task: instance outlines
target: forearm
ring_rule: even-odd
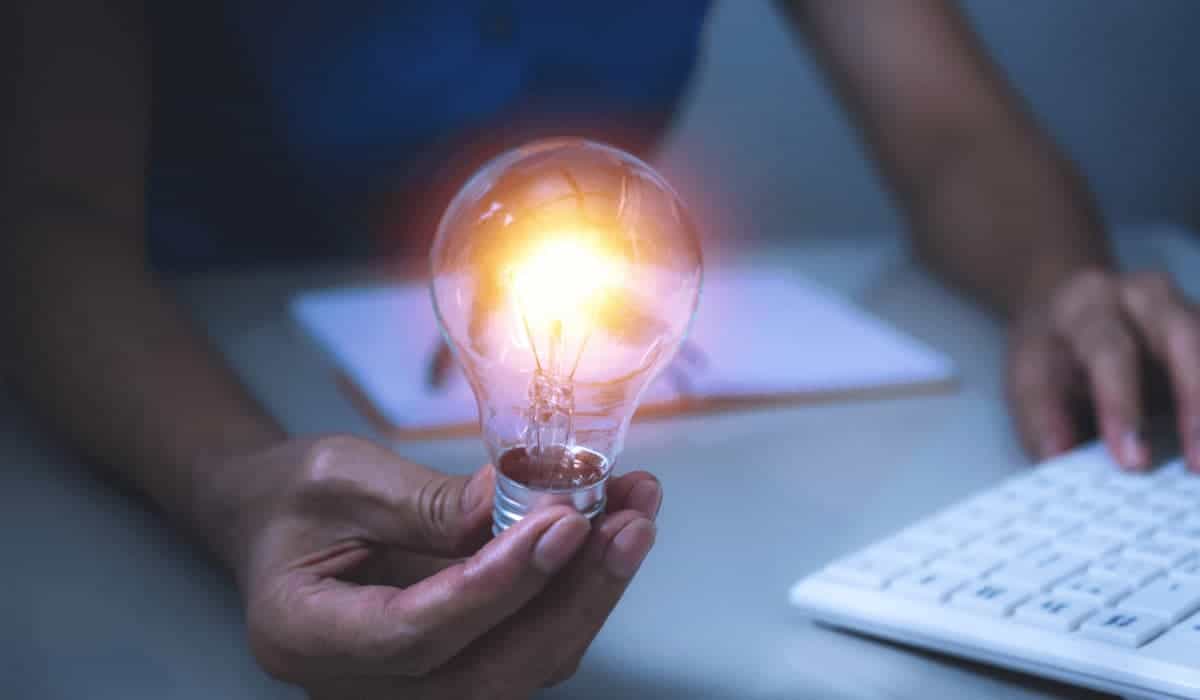
[[[809,39],[881,166],[882,172],[904,209],[918,254],[938,273],[1001,314],[1009,314],[1042,297],[1072,270],[1110,264],[1102,223],[1079,175],[1032,119],[1019,98],[989,57],[952,0],[912,0],[901,2],[783,0],[784,13]]]
[[[943,140],[943,155],[926,177],[908,177],[909,186],[896,184],[906,210],[916,253],[934,272],[1006,317],[1047,297],[1054,287],[1076,271],[1092,267],[1111,267],[1112,261],[1102,221],[1082,179],[1073,166],[1034,128],[1020,129],[1020,115],[1011,115],[992,125],[983,125],[956,138]]]
[[[198,333],[140,264],[111,243],[113,236],[63,233],[98,225],[86,216],[38,213],[21,217],[19,234],[11,237],[18,249],[1,268],[11,342],[3,351],[5,374],[17,388],[81,452],[142,491],[166,513],[196,534],[228,562],[230,534],[221,530],[231,524],[238,476],[224,473],[225,457],[278,442],[284,432],[254,401],[202,335]],[[70,241],[60,247],[46,241]]]

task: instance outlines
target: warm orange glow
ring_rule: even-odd
[[[614,294],[626,275],[625,264],[590,244],[583,235],[566,233],[544,239],[525,257],[510,268],[508,275],[517,318],[522,327],[515,329],[517,336],[532,334],[538,338],[557,333],[561,342],[573,344],[592,331],[596,321],[594,317],[607,298]]]

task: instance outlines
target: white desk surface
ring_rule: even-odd
[[[936,285],[882,239],[876,247],[825,241],[801,243],[787,252],[799,271],[844,292],[884,318],[951,354],[962,372],[962,386],[955,394],[783,408],[682,419],[634,426],[622,462],[654,469],[666,490],[657,547],[593,646],[576,678],[546,697],[704,699],[1001,697],[1006,698],[1079,698],[1080,690],[860,638],[813,625],[787,608],[787,586],[827,561],[1025,466],[1009,426],[1001,385],[1003,337],[998,325]],[[116,488],[100,481],[52,439],[36,430],[17,405],[0,397],[0,551],[5,552],[0,600],[0,696],[16,699],[299,698],[302,694],[259,673],[244,645],[238,599],[230,584],[176,533]],[[287,318],[285,303],[292,290],[363,278],[348,270],[290,270],[188,281],[179,292],[264,401],[295,432],[346,430],[369,435],[369,429],[336,389],[324,360]],[[402,454],[448,471],[469,471],[484,457],[477,440],[402,444]],[[1152,257],[1164,252],[1176,274],[1200,271],[1200,254],[1167,235]]]

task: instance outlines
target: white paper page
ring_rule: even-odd
[[[673,398],[683,386],[693,395],[706,398],[882,389],[950,380],[955,370],[947,357],[873,317],[825,289],[778,271],[714,271],[707,276],[690,340],[701,357],[701,364],[679,361],[648,390],[644,404]],[[474,422],[477,412],[470,388],[457,369],[444,388],[432,390],[426,386],[427,364],[439,335],[427,289],[423,284],[342,289],[304,293],[293,299],[292,313],[392,424],[402,428],[419,429]]]

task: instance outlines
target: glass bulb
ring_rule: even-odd
[[[439,322],[476,396],[483,441],[497,472],[493,528],[499,533],[536,507],[556,503],[571,504],[590,518],[604,509],[606,484],[639,400],[649,383],[670,361],[688,329],[700,293],[702,266],[697,234],[675,191],[647,165],[628,153],[583,139],[556,139],[534,143],[503,154],[485,165],[456,195],[442,218],[431,253],[431,293]]]

